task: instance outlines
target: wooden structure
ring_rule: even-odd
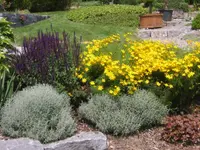
[[[163,27],[163,14],[149,14],[141,16],[140,17],[140,28],[158,28]]]

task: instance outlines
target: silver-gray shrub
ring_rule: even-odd
[[[80,106],[79,111],[80,116],[91,122],[95,124],[97,128],[106,133],[111,133],[115,135],[127,135],[135,132],[143,128],[151,127],[152,125],[156,125],[161,123],[162,119],[167,115],[168,111],[167,107],[159,102],[159,99],[152,93],[148,91],[144,90],[137,90],[134,95],[130,96],[121,96],[118,100],[113,99],[107,95],[96,95],[91,98],[88,103],[84,103]]]
[[[63,94],[58,94],[55,89],[48,85],[37,85],[32,87],[27,88],[17,93],[9,100],[1,110],[2,114],[1,119],[1,128],[4,134],[13,137],[28,137],[39,140],[44,143],[48,143],[49,142],[54,141],[65,138],[72,135],[75,131],[76,127],[75,122],[70,114],[71,110],[69,102],[69,97]]]

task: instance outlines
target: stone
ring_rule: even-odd
[[[2,140],[0,142],[0,150],[42,150],[44,149],[42,144],[38,141],[37,140],[33,140],[26,138],[20,138],[18,139]]]
[[[184,16],[184,11],[182,10],[173,10],[172,18],[175,19],[184,19],[184,18],[185,14]]]
[[[181,34],[181,30],[168,30],[168,38],[176,37],[180,35]]]
[[[147,38],[150,38],[151,36],[151,31],[142,30],[138,32],[138,36],[141,38],[145,38],[143,39]]]
[[[151,38],[164,38],[168,36],[167,32],[168,34],[167,30],[154,30],[152,31],[151,32]]]
[[[71,138],[53,143],[48,144],[44,145],[44,150],[107,150],[108,148],[107,143],[107,139],[105,135],[100,132],[81,132],[81,133],[71,137]]]

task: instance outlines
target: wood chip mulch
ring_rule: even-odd
[[[159,127],[157,128],[149,129],[149,130],[139,133],[139,134],[126,137],[116,137],[111,135],[107,135],[109,148],[108,150],[200,150],[200,145],[196,146],[184,146],[181,144],[171,144],[161,140],[161,133],[163,129],[163,127]],[[79,121],[77,127],[78,133],[82,131],[88,132],[91,131],[98,131],[98,129],[94,129],[94,128],[89,126],[83,121]]]

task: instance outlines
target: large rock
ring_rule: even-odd
[[[32,140],[27,138],[23,138],[6,140],[0,140],[0,150],[107,150],[108,146],[107,143],[107,139],[105,135],[100,132],[83,132],[81,133],[76,135],[69,138],[65,140],[60,141],[48,144],[42,144],[38,141],[36,140]]]
[[[99,132],[83,132],[81,133],[76,135],[72,137],[65,140],[60,141],[53,143],[45,145],[44,146],[44,150],[107,150],[107,139],[105,135]]]
[[[33,140],[26,138],[19,138],[21,139],[16,139],[8,140],[0,141],[0,150],[42,150],[44,149],[42,144],[39,141]]]

